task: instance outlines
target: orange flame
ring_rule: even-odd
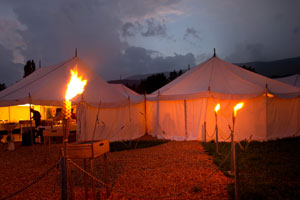
[[[218,103],[215,107],[215,112],[217,113],[218,112],[220,108],[220,104]]]
[[[80,77],[82,76],[78,77],[77,65],[76,65],[74,70],[71,69],[71,78],[68,84],[66,93],[65,98],[68,101],[75,97],[76,95],[81,94],[83,93],[85,85],[86,85],[87,81],[88,80],[81,80],[84,78]]]
[[[243,107],[245,105],[243,104],[245,103],[241,102],[237,104],[236,105],[234,108],[234,115],[236,118],[237,111]]]

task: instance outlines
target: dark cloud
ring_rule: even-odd
[[[200,35],[199,31],[198,31],[194,28],[192,27],[188,27],[190,28],[187,28],[185,32],[184,37],[185,41],[188,37],[196,38],[194,39],[200,39]]]
[[[298,34],[300,33],[300,26],[296,26],[298,27],[295,27],[293,33],[297,35]]]
[[[167,28],[165,24],[154,20],[153,18],[146,20],[146,31],[142,32],[141,35],[146,37],[155,36],[165,36],[167,35],[166,30],[167,32]]]
[[[113,1],[92,0],[88,1],[74,0],[64,0],[43,1],[27,0],[29,1],[4,0],[12,9],[18,23],[27,28],[15,31],[20,40],[25,42],[26,46],[23,49],[21,44],[15,48],[14,56],[21,54],[25,61],[29,59],[42,60],[43,65],[48,65],[55,64],[64,60],[68,59],[74,55],[74,49],[78,48],[79,57],[81,58],[98,73],[107,80],[118,77],[120,73],[125,73],[129,75],[136,72],[134,66],[140,66],[140,73],[146,66],[157,69],[167,65],[161,64],[171,59],[162,57],[158,58],[159,52],[148,50],[143,48],[139,49],[131,48],[127,42],[120,39],[120,36],[126,37],[138,34],[145,37],[162,37],[166,36],[167,27],[161,16],[167,13],[177,13],[180,11],[173,6],[182,0],[175,1],[151,0],[146,2],[142,1],[137,1],[133,4],[125,2],[121,0]],[[163,60],[154,67],[153,63],[157,63],[159,59]],[[0,59],[6,59],[1,54]],[[14,49],[8,49],[12,52]],[[176,58],[181,57],[177,55]]]
[[[258,61],[262,61],[266,59],[263,52],[264,52],[264,47],[263,45],[259,43],[254,43],[252,44],[248,43],[250,44],[242,44],[236,45],[234,50],[232,54],[226,57],[225,60],[227,60],[231,62],[239,62]]]
[[[151,18],[144,21],[135,21],[134,23],[132,22],[125,22],[122,26],[122,37],[126,38],[127,37],[132,37],[138,34],[145,37],[157,37],[155,36],[163,37],[167,36],[167,28],[163,21],[162,22],[154,19],[155,18]]]
[[[130,76],[134,70],[134,74],[142,74],[160,72],[168,71],[176,69],[176,70],[181,69],[187,68],[188,65],[193,66],[195,65],[195,58],[193,54],[189,53],[184,55],[178,54],[174,54],[173,56],[169,56],[165,57],[160,55],[159,52],[155,51],[148,50],[144,48],[131,46],[124,50],[123,54],[117,59],[114,66],[119,66],[117,67],[113,67],[109,69],[109,71],[113,70],[117,74],[122,74],[122,77]]]
[[[198,54],[196,57],[196,63],[199,64],[205,61],[211,57],[212,57],[212,54],[210,53],[201,53],[203,54]]]
[[[12,62],[13,58],[12,52],[4,48],[0,45],[0,56],[7,59],[0,59],[0,72],[1,70],[0,77],[0,84],[5,83],[7,87],[8,86],[16,82],[16,81],[21,79],[23,75],[23,65],[21,64],[16,64]]]
[[[122,27],[122,36],[125,37],[130,37],[135,35],[134,30],[135,27],[133,23],[129,22],[125,23]]]

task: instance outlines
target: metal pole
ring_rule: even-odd
[[[187,104],[185,99],[184,102],[184,110],[185,124],[185,137],[187,140],[188,135],[187,128]]]
[[[218,131],[217,118],[217,112],[215,112],[216,125],[215,129],[216,133],[216,153],[218,154],[219,153],[218,146]]]

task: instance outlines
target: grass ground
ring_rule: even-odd
[[[253,199],[257,200],[262,199],[300,199],[300,138],[289,138],[279,140],[264,142],[251,142],[246,151],[242,151],[240,147],[237,147],[240,182],[239,186],[240,188],[240,199]],[[203,144],[206,151],[213,155],[214,161],[217,165],[221,162],[230,150],[230,143],[225,143],[223,142],[219,144],[219,156],[215,151],[215,144],[214,142]],[[221,168],[224,173],[228,175],[227,173],[230,169],[230,158]],[[229,187],[229,190],[232,200],[234,196],[234,186],[232,183]],[[245,146],[245,143],[241,143]]]

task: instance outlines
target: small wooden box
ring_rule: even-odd
[[[67,148],[67,152],[68,158],[94,158],[99,156],[105,153],[109,152],[109,141],[107,140],[101,140],[99,141],[91,141],[73,144],[68,144]]]
[[[58,136],[63,136],[63,130],[61,129],[45,129],[47,130],[43,130],[43,135],[44,137],[51,136],[51,137]]]

